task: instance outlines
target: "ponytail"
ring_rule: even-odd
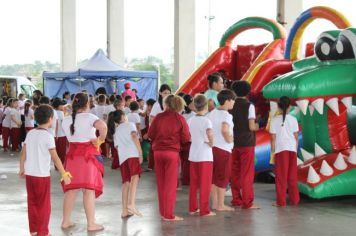
[[[27,116],[28,115],[29,109],[32,104],[32,102],[31,101],[27,101],[25,104],[24,109],[24,115]]]
[[[116,125],[114,124],[119,124],[121,122],[122,118],[125,114],[122,110],[115,110],[117,111],[110,112],[108,118],[107,124],[108,128],[108,132],[107,137],[112,140],[115,133]]]
[[[284,126],[285,119],[286,117],[287,111],[290,105],[290,100],[287,96],[283,96],[279,99],[278,106],[282,111],[282,126]]]
[[[84,109],[87,107],[88,101],[88,95],[85,93],[77,93],[74,98],[74,99],[72,103],[72,123],[70,126],[70,132],[72,136],[75,132],[75,121],[76,115],[79,109]]]

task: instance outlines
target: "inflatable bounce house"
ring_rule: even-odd
[[[265,118],[274,114],[277,109],[277,101],[281,96],[285,95],[291,98],[295,107],[292,114],[298,117],[301,127],[298,174],[300,191],[313,198],[321,198],[346,195],[356,195],[356,152],[355,148],[356,140],[356,29],[350,28],[350,23],[342,14],[328,7],[314,7],[302,13],[293,26],[287,39],[281,25],[274,21],[258,17],[252,17],[246,18],[236,23],[227,30],[220,42],[220,46],[207,60],[187,81],[178,91],[188,93],[192,95],[207,90],[207,76],[214,72],[222,72],[232,80],[246,80],[250,82],[252,88],[250,100],[256,105],[256,112],[259,117]],[[310,23],[319,18],[331,21],[338,29],[321,33],[316,43],[310,43],[306,45],[306,59],[298,59],[298,53],[302,34]],[[257,140],[256,153],[256,172],[270,170],[274,167],[269,164],[270,152],[270,136],[267,130],[263,128],[256,133]],[[239,34],[246,30],[260,28],[270,31],[275,39],[270,44],[256,45],[239,45],[232,47],[231,42]]]

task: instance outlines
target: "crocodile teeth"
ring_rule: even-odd
[[[296,103],[304,115],[306,115],[309,102],[309,100],[305,99],[301,100],[296,101]]]
[[[338,98],[334,97],[336,98],[333,98],[329,99],[326,103],[331,110],[335,112],[334,113],[338,116],[339,116],[339,109],[338,102]]]
[[[321,174],[325,176],[331,176],[333,174],[333,170],[325,160],[323,160],[320,171]]]
[[[315,156],[321,156],[327,154],[316,142],[315,145]]]
[[[315,108],[311,105],[309,105],[309,110],[311,117],[313,115]]]
[[[302,148],[301,147],[301,152],[304,162],[306,161],[314,158],[313,154],[312,154],[308,152]]]
[[[345,97],[341,99],[341,101],[346,107],[348,112],[350,112],[352,109],[352,97]]]
[[[278,109],[278,105],[277,102],[271,101],[270,102],[270,111],[272,114],[272,116],[274,116]]]
[[[324,106],[324,100],[323,98],[319,98],[315,100],[311,103],[312,105],[318,113],[322,115],[323,114]]]
[[[308,173],[307,182],[313,184],[318,183],[320,181],[320,177],[312,166],[310,166],[309,169]]]
[[[297,157],[297,166],[302,165],[304,162],[300,159]]]
[[[356,165],[356,149],[354,145],[353,148],[351,150],[350,154],[348,158],[348,162],[350,162],[352,164]]]
[[[347,168],[347,165],[342,154],[340,153],[339,153],[335,162],[334,163],[334,167],[339,170],[343,170]]]

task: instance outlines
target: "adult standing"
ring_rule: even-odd
[[[125,99],[126,96],[131,96],[132,100],[134,101],[138,100],[137,99],[136,93],[132,90],[131,89],[131,84],[128,82],[124,84],[125,91],[122,93],[122,97]]]
[[[107,131],[107,127],[105,122],[89,112],[89,99],[87,93],[77,93],[74,98],[72,105],[73,112],[72,115],[64,118],[62,124],[63,129],[70,144],[69,150],[65,159],[65,168],[72,173],[74,177],[70,185],[63,185],[63,189],[65,193],[64,199],[62,228],[66,229],[75,225],[70,221],[72,209],[73,209],[76,197],[80,189],[84,189],[83,196],[84,207],[87,220],[87,231],[94,231],[103,230],[104,227],[95,223],[95,198],[99,197],[103,191],[103,179],[104,169],[102,157],[99,151],[99,146],[105,139]],[[96,138],[96,130],[99,130],[99,139]]]
[[[190,135],[187,123],[184,117],[180,114],[184,108],[184,99],[174,95],[170,95],[164,99],[165,111],[156,116],[149,128],[148,136],[152,141],[152,145],[155,161],[155,168],[158,192],[159,208],[162,219],[168,221],[174,221],[183,220],[183,218],[176,216],[174,213],[176,198],[176,193],[179,158],[179,153],[181,149],[181,145],[190,141]]]
[[[224,88],[224,82],[222,77],[220,73],[213,73],[208,76],[208,85],[209,89],[203,94],[209,99],[208,107],[209,111],[213,110],[215,108],[219,107],[220,105],[217,98],[218,93]]]

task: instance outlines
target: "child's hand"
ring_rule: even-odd
[[[21,168],[18,174],[20,176],[18,177],[25,178],[24,169]]]
[[[143,162],[143,157],[141,155],[139,158],[139,163],[142,164]]]
[[[71,177],[67,176],[65,176],[64,178],[63,176],[64,185],[67,185],[71,183]]]

